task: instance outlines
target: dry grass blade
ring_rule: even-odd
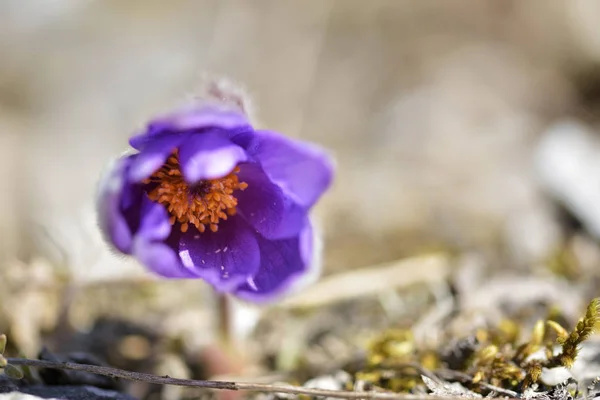
[[[363,268],[345,273],[337,274],[323,279],[311,287],[304,290],[299,294],[283,301],[280,306],[286,308],[319,307],[336,302],[377,294],[422,282],[437,282],[445,280],[450,274],[450,264],[447,256],[440,254],[433,255],[421,256]]]

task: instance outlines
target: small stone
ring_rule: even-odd
[[[540,181],[547,191],[579,220],[588,231],[596,238],[600,238],[600,210],[597,206],[600,202],[600,142],[594,134],[586,126],[574,121],[564,121],[556,124],[548,129],[543,135],[537,146],[535,157],[536,170]]]

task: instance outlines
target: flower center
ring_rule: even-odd
[[[147,194],[151,200],[164,205],[170,214],[170,223],[174,225],[176,221],[180,223],[182,232],[186,232],[189,228],[189,224],[193,224],[200,232],[205,232],[207,225],[212,232],[218,231],[218,224],[221,219],[227,220],[228,216],[236,215],[237,198],[233,196],[234,191],[246,189],[248,185],[244,182],[239,182],[237,175],[240,167],[235,167],[233,171],[223,178],[201,181],[190,186],[185,180],[181,172],[177,150],[175,150],[162,167],[143,183],[154,183],[158,184]]]

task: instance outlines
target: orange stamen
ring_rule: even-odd
[[[164,205],[170,214],[170,222],[173,226],[177,220],[180,224],[180,232],[188,232],[190,224],[194,225],[200,233],[205,232],[207,227],[213,232],[217,232],[220,220],[227,220],[229,216],[234,216],[237,212],[236,207],[239,200],[232,194],[237,190],[245,190],[249,185],[244,182],[239,182],[237,174],[241,170],[236,166],[233,171],[222,178],[202,181],[192,186],[186,182],[181,172],[177,150],[175,150],[162,167],[151,176],[145,183],[153,182],[158,185],[147,194],[151,200]]]

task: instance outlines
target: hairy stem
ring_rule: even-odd
[[[231,300],[227,294],[221,293],[216,293],[217,299],[217,319],[219,339],[227,351],[235,351],[235,342],[232,319],[233,315]]]

